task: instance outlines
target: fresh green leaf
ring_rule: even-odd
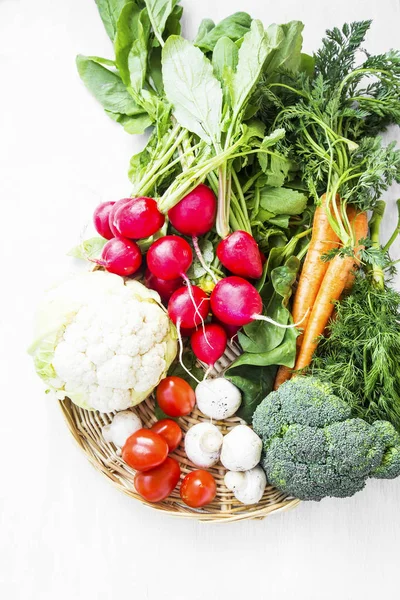
[[[254,20],[251,24],[251,29],[245,35],[239,51],[238,65],[236,71],[232,88],[232,104],[235,118],[244,107],[258,81],[266,60],[270,52],[279,45],[282,34],[278,35],[275,31],[268,34],[260,21]]]
[[[211,240],[204,239],[199,241],[199,245],[205,264],[209,267],[213,261],[214,257],[214,248]],[[206,271],[194,253],[195,257],[191,266],[187,273],[187,277],[191,280],[196,280],[202,277],[206,274]]]
[[[150,30],[150,22],[145,11],[141,11],[137,24],[137,30],[136,39],[133,40],[128,57],[128,66],[130,77],[130,84],[136,93],[140,95],[145,83],[148,63],[148,50]]]
[[[122,125],[127,133],[132,134],[143,134],[147,128],[151,126],[153,122],[147,113],[144,112],[140,114],[133,116],[128,116],[110,112],[106,110],[106,114],[112,119]]]
[[[301,53],[301,57],[300,64],[299,68],[300,72],[304,72],[307,76],[311,78],[313,76],[315,67],[315,59],[314,57],[304,53]]]
[[[235,43],[228,37],[221,37],[216,44],[212,56],[212,62],[214,74],[220,82],[222,86],[224,96],[224,100],[227,105],[231,105],[232,101],[232,88],[234,77],[234,73],[237,67],[238,61],[238,49]]]
[[[109,70],[91,58],[79,54],[76,61],[79,74],[88,89],[99,102],[101,103],[105,110],[118,115],[137,116],[143,114],[143,109],[136,104],[128,92],[119,75]]]
[[[176,6],[179,2],[179,0],[144,0],[145,2],[153,30],[161,46],[162,37],[168,18],[171,14]]]
[[[292,21],[286,24],[278,26],[273,25],[268,31],[274,27],[280,41],[274,52],[271,52],[270,56],[265,65],[265,69],[270,76],[266,79],[276,78],[276,73],[283,68],[288,71],[298,71],[301,63],[301,51],[303,39],[302,32],[304,28],[304,24],[299,21]],[[283,35],[278,34],[279,27]]]
[[[140,17],[142,12],[138,5],[134,2],[130,1],[124,6],[118,19],[114,46],[117,66],[122,80],[126,86],[130,86],[131,82],[128,58],[134,41],[140,38]]]
[[[261,402],[272,390],[277,368],[274,366],[260,368],[256,366],[246,365],[236,366],[234,363],[225,373],[225,377],[241,390],[242,394],[242,402],[240,407],[236,414],[247,422],[251,424],[253,414],[256,408]]]
[[[285,329],[284,337],[281,344],[268,352],[260,353],[244,353],[236,360],[233,366],[246,365],[266,366],[275,365],[282,365],[293,369],[296,355],[296,339],[298,334],[295,328]]]
[[[105,238],[99,237],[94,237],[84,241],[77,246],[73,248],[68,252],[68,256],[79,259],[87,260],[99,257],[103,248],[107,241]]]
[[[116,30],[117,22],[121,12],[127,0],[95,0],[97,6],[99,11],[100,16],[102,20],[107,33],[111,40],[114,41]]]
[[[236,41],[243,37],[249,30],[252,22],[250,15],[244,12],[237,12],[224,19],[215,26],[211,27],[211,24],[214,25],[212,21],[208,20],[205,20],[203,28],[199,33],[195,41],[195,45],[199,47],[206,52],[213,51],[218,41],[222,37],[227,37],[232,40]]]
[[[215,22],[208,18],[204,18],[201,22],[199,26],[197,34],[195,39],[194,42],[195,45],[201,47],[201,42],[214,27],[215,29]]]
[[[268,223],[275,225],[284,229],[288,228],[289,226],[290,215],[276,215],[276,216],[272,216],[267,219]]]
[[[267,264],[266,275],[269,274],[270,282],[264,285],[260,292],[264,304],[266,304],[265,314],[278,323],[285,325],[289,322],[290,314],[286,307],[289,299],[292,293],[292,287],[295,281],[300,264],[299,260],[295,257],[290,257],[284,265],[275,267],[270,270],[272,265]],[[256,320],[243,328],[243,332],[239,332],[239,341],[244,351],[251,353],[259,354],[268,352],[279,346],[284,338],[285,334],[285,329],[276,325],[271,324],[261,320]],[[278,261],[282,260],[283,251],[279,256]]]
[[[162,54],[162,68],[165,91],[167,98],[174,108],[174,114],[178,122],[184,127],[195,133],[208,144],[219,145],[221,133],[220,125],[222,105],[222,91],[219,81],[214,77],[211,64],[201,51],[183,38],[178,36],[170,36],[166,42]]]
[[[265,153],[260,152],[258,155],[259,162],[262,169],[267,176],[266,185],[273,187],[280,187],[283,185],[287,178],[292,165],[291,161],[284,156],[275,154],[270,155]]]
[[[307,204],[308,199],[306,195],[298,191],[287,188],[275,188],[266,186],[262,189],[260,201],[261,207],[277,215],[281,214],[290,215],[298,215],[303,212]]]

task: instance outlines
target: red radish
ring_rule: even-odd
[[[212,367],[218,359],[224,354],[227,344],[227,335],[222,326],[214,323],[210,323],[205,325],[203,329],[200,329],[193,333],[190,340],[192,349],[196,357],[203,362]]]
[[[207,316],[209,311],[209,297],[199,286],[190,286],[180,288],[174,292],[169,301],[168,306],[168,313],[170,318],[177,328],[177,333],[179,344],[179,361],[183,369],[198,383],[200,382],[186,367],[183,361],[183,348],[181,328],[186,329],[197,326],[200,322],[204,328],[204,320]]]
[[[216,277],[206,264],[203,258],[198,242],[198,237],[207,233],[211,230],[215,222],[217,210],[217,200],[212,190],[204,184],[200,184],[188,194],[176,205],[168,212],[169,219],[173,227],[180,233],[184,235],[191,236],[196,255],[200,263],[206,272],[210,274],[216,284]]]
[[[224,267],[236,275],[257,280],[262,275],[263,267],[258,246],[254,238],[248,233],[244,231],[235,231],[229,235],[218,244],[216,252],[218,258]]]
[[[203,184],[200,184],[182,199],[179,203],[169,210],[168,215],[170,221],[173,227],[180,233],[189,236],[196,236],[204,235],[212,229],[215,221],[217,209],[217,203],[215,195],[210,188]]]
[[[191,248],[187,241],[175,235],[167,235],[154,242],[150,247],[147,254],[147,264],[149,269],[156,277],[166,280],[176,279],[182,277],[187,280],[185,274],[192,263],[193,257]]]
[[[260,257],[262,265],[264,266],[264,265],[267,261],[267,259],[264,253],[260,250],[259,251]]]
[[[207,295],[202,289],[196,286],[189,287],[181,287],[172,294],[168,304],[168,314],[173,323],[181,328],[187,329],[195,327],[205,320],[209,311],[209,299]]]
[[[113,233],[110,228],[109,223],[109,216],[113,206],[114,206],[115,202],[108,201],[100,204],[94,211],[93,220],[95,228],[99,235],[109,240],[114,237]]]
[[[142,256],[138,245],[134,242],[123,239],[113,238],[106,243],[102,250],[101,259],[94,261],[98,264],[104,267],[108,272],[123,276],[128,276],[133,274],[140,268],[142,261]]]
[[[230,325],[226,323],[221,322],[219,319],[214,316],[213,315],[212,322],[217,323],[217,324],[222,326],[225,331],[227,335],[227,338],[232,341],[237,335],[238,332],[241,328],[241,326],[234,325]]]
[[[169,280],[161,279],[152,274],[148,268],[145,274],[145,283],[147,287],[158,292],[163,302],[167,303],[174,291],[183,286],[183,279],[179,277],[180,278]]]
[[[119,237],[134,239],[144,239],[156,233],[164,224],[165,220],[165,216],[158,210],[156,200],[146,197],[139,197],[131,199],[127,202],[122,203],[113,214],[113,227],[118,233]]]
[[[109,226],[112,233],[114,237],[121,237],[121,236],[118,231],[114,225],[114,218],[117,211],[125,204],[131,201],[133,199],[129,197],[127,198],[123,198],[114,203],[114,204],[109,214]]]
[[[210,300],[212,313],[222,322],[231,325],[243,326],[255,320],[263,320],[283,328],[291,328],[297,325],[283,325],[261,314],[263,307],[261,297],[253,285],[243,278],[235,276],[230,276],[218,282],[213,291]]]

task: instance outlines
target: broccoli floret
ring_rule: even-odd
[[[380,421],[371,425],[359,418],[350,418],[351,410],[347,403],[333,393],[330,384],[311,377],[297,377],[281,385],[279,390],[268,395],[255,411],[253,418],[253,428],[263,441],[262,463],[269,482],[283,492],[304,500],[319,500],[327,496],[343,497],[350,496],[364,488],[367,477],[391,478],[400,475],[400,436],[390,423]]]

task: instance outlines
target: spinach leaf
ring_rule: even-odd
[[[136,128],[135,132],[142,133],[146,127],[150,125],[148,118],[143,123],[143,118],[145,114],[142,108],[137,105],[127,90],[119,75],[99,64],[99,60],[95,58],[78,55],[76,61],[79,74],[88,89],[92,94],[102,105],[109,116],[115,120],[122,123],[124,126],[137,118],[140,122],[140,126]]]
[[[114,41],[116,30],[116,25],[122,9],[128,0],[95,0],[100,16],[102,20],[107,33],[111,40]]]
[[[164,46],[162,53],[162,69],[165,91],[167,98],[174,108],[174,114],[178,122],[187,129],[195,133],[208,144],[219,145],[221,133],[220,125],[222,106],[222,91],[219,81],[214,77],[211,63],[200,50],[182,37],[173,35],[169,37]]]
[[[206,52],[213,51],[219,39],[224,36],[234,41],[236,41],[243,37],[249,30],[252,22],[250,15],[244,12],[237,12],[224,19],[215,26],[213,22],[207,19],[203,21],[201,25],[202,29],[200,30],[194,44]]]
[[[272,390],[277,368],[276,366],[262,367],[244,364],[237,366],[234,364],[225,372],[225,377],[240,389],[242,393],[242,402],[240,407],[236,414],[248,423],[251,423],[254,411],[261,402]]]
[[[117,23],[116,34],[114,44],[116,62],[121,78],[126,86],[130,86],[131,82],[130,72],[128,62],[128,58],[134,41],[140,39],[143,41],[144,30],[143,32],[142,11],[135,2],[128,2],[123,8]]]
[[[286,329],[283,339],[280,345],[266,352],[256,353],[244,353],[234,362],[233,366],[246,365],[268,366],[271,365],[283,365],[291,368],[294,366],[296,353],[296,340],[298,333],[295,328]]]
[[[153,121],[148,114],[144,112],[134,116],[129,116],[110,112],[106,110],[106,114],[115,121],[122,125],[127,133],[132,134],[143,134],[147,128],[152,125]]]
[[[268,186],[261,189],[260,202],[261,207],[277,215],[281,214],[290,215],[299,215],[305,210],[308,199],[307,195],[295,190],[281,187],[277,188]]]
[[[145,3],[150,21],[157,40],[162,46],[162,35],[166,26],[167,20],[179,2],[179,0],[145,0]],[[183,10],[179,12],[175,12],[175,16],[179,15],[178,23]],[[174,31],[174,33],[181,33],[178,31]]]
[[[265,314],[277,322],[285,325],[289,322],[290,314],[286,307],[289,299],[292,293],[292,287],[295,280],[300,265],[299,260],[295,257],[290,257],[284,265],[276,267],[270,271],[270,281],[263,286],[260,293],[264,303],[266,304]],[[260,354],[272,351],[280,345],[285,336],[286,329],[260,320],[256,320],[243,328],[243,332],[239,332],[239,341],[245,353]],[[268,264],[266,273],[268,274]]]

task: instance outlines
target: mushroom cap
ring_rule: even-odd
[[[249,427],[245,425],[238,425],[231,430],[224,438],[221,454],[221,461],[225,468],[231,471],[246,471],[252,469],[260,462],[262,447],[262,442],[258,435]]]
[[[192,426],[187,432],[185,436],[185,452],[190,461],[197,466],[205,468],[212,466],[218,462],[223,441],[223,436],[218,427],[210,423],[202,422]]]
[[[133,411],[126,410],[117,413],[113,418],[112,422],[102,428],[102,435],[106,442],[110,442],[119,447],[123,447],[127,439],[134,433],[142,427],[142,423],[140,419]]]
[[[201,382],[197,385],[195,393],[198,408],[203,414],[217,420],[221,420],[233,416],[240,406],[242,399],[240,390],[237,387],[224,377],[216,377],[218,378],[208,379]]]
[[[244,472],[236,472],[228,471],[225,475],[224,482],[227,488],[232,491],[237,500],[246,505],[258,503],[262,498],[267,482],[265,472],[260,466],[257,466],[252,469]]]

